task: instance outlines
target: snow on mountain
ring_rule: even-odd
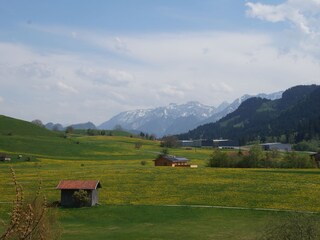
[[[98,127],[101,129],[113,129],[117,125],[121,125],[124,129],[141,131],[151,133],[149,134],[154,134],[159,137],[168,134],[175,134],[190,130],[196,127],[198,123],[211,116],[215,113],[215,107],[206,106],[198,102],[193,101],[188,103],[179,105],[172,103],[167,106],[163,107],[159,107],[154,109],[138,110],[123,112],[110,119],[109,121],[103,123]],[[173,126],[179,126],[179,128],[171,127]],[[170,132],[166,131],[171,128]],[[178,129],[180,130],[173,130]]]
[[[234,100],[231,104],[227,105],[225,105],[225,108],[221,110],[220,109],[222,108],[219,108],[220,111],[218,111],[210,117],[201,122],[200,125],[202,125],[208,123],[215,122],[226,116],[228,114],[234,111],[239,107],[241,103],[252,97],[257,97],[269,99],[271,100],[280,99],[282,96],[283,91],[278,91],[280,92],[277,92],[269,94],[262,93],[255,95],[247,95],[249,94],[244,95],[241,97]]]
[[[109,120],[101,124],[98,128],[101,129],[112,129],[118,125],[125,129],[145,132],[150,134],[154,134],[158,137],[161,137],[165,135],[169,135],[183,133],[193,129],[200,125],[211,122],[215,122],[237,109],[242,102],[254,96],[250,95],[245,95],[235,100],[230,104],[226,102],[221,103],[217,108],[211,106],[207,106],[195,101],[193,101],[183,104],[178,104],[172,103],[167,106],[154,108],[155,109],[142,109],[123,112],[115,116]],[[282,92],[277,92],[270,94],[259,94],[255,96],[274,100],[282,97]]]

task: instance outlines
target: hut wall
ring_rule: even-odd
[[[161,157],[155,160],[155,166],[172,166],[172,162],[171,162],[166,159],[162,157]]]
[[[94,189],[96,190],[92,190],[91,193],[91,206],[93,206],[97,204],[98,204],[98,190]]]
[[[61,205],[65,207],[72,207],[75,205],[72,195],[73,197],[73,193],[77,190],[61,190]]]

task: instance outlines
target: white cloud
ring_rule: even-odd
[[[60,52],[49,52],[45,54],[21,45],[0,43],[0,81],[2,90],[9,93],[10,99],[3,102],[2,109],[9,115],[30,116],[30,120],[38,118],[45,122],[48,121],[76,123],[90,120],[99,124],[121,111],[167,105],[172,102],[182,103],[192,100],[197,100],[208,105],[217,105],[226,100],[231,101],[244,94],[279,91],[298,84],[320,83],[320,75],[319,58],[314,54],[318,48],[318,43],[310,44],[305,40],[287,46],[287,41],[283,40],[287,49],[280,51],[279,41],[273,35],[265,33],[214,32],[164,33],[120,35],[99,34],[85,30],[77,29],[76,40],[96,50],[99,54]],[[60,30],[56,28],[50,32],[50,28],[46,27],[46,33],[62,35],[70,39],[74,39],[71,33],[76,30],[64,29]],[[287,15],[279,11],[275,16],[263,12],[264,18],[282,19],[281,16],[288,21]],[[308,17],[308,26],[313,26],[312,21]],[[258,4],[251,7],[256,9]]]
[[[320,11],[320,4],[319,0],[288,0],[283,3],[275,5],[247,2],[246,5],[249,9],[247,11],[248,16],[272,22],[279,22],[288,21],[292,23],[305,34],[319,34],[319,29],[320,19],[319,15]]]
[[[57,86],[62,92],[67,93],[78,93],[78,89],[77,91],[74,87],[67,85],[67,84],[62,82],[58,82],[57,85]]]
[[[226,83],[222,82],[218,82],[216,83],[212,83],[211,86],[213,90],[213,91],[217,92],[230,93],[234,92],[234,89]]]
[[[246,5],[248,7],[247,14],[249,17],[256,18],[274,23],[281,22],[290,23],[292,27],[283,31],[283,32],[274,37],[280,51],[284,50],[284,52],[295,52],[299,51],[301,55],[312,56],[315,61],[319,61],[320,57],[320,0],[288,0],[280,4],[275,5],[247,2]]]
[[[183,98],[185,94],[184,93],[184,92],[176,87],[172,86],[166,86],[162,88],[161,88],[159,92],[160,93],[159,98],[162,94],[163,95],[171,97],[174,97],[175,99],[179,98]]]
[[[94,81],[95,83],[108,85],[118,87],[126,85],[130,82],[134,80],[134,79],[133,75],[126,71],[117,69],[107,68],[87,67],[83,67],[76,71],[79,76],[90,81]]]
[[[129,50],[125,41],[124,41],[118,37],[115,37],[114,40],[114,46],[117,51],[125,52],[129,52]]]
[[[272,6],[259,3],[253,3],[249,2],[245,4],[251,9],[247,11],[247,14],[251,17],[256,17],[260,19],[265,20],[272,22],[278,22],[286,20],[286,15],[284,11],[283,12],[284,5]]]

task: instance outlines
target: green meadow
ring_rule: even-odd
[[[12,162],[0,162],[0,218],[7,220],[15,192],[13,188],[9,167],[13,167],[17,175],[17,179],[23,186],[27,196],[34,194],[41,180],[42,191],[47,197],[49,202],[58,201],[61,193],[55,189],[61,179],[93,179],[101,181],[102,187],[99,191],[100,205],[92,208],[74,209],[58,208],[59,220],[63,228],[63,239],[231,239],[255,239],[268,221],[281,219],[287,212],[260,211],[256,208],[284,210],[320,212],[319,198],[320,194],[320,173],[318,169],[299,170],[295,169],[220,169],[204,167],[213,150],[207,149],[172,149],[169,153],[186,157],[199,166],[197,169],[186,168],[154,167],[153,161],[161,150],[158,141],[149,141],[114,133],[113,136],[87,136],[76,134],[67,136],[42,129],[28,123],[0,116],[0,152],[6,152],[12,156]],[[208,206],[246,208],[243,210],[238,209],[200,208],[189,206]],[[139,150],[135,148],[136,141],[143,145]],[[182,206],[165,206],[167,205],[184,205]],[[30,162],[26,157],[31,157]],[[145,161],[145,166],[140,162]]]

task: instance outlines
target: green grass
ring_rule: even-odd
[[[112,131],[114,136],[88,136],[77,134],[69,134],[65,139],[65,133],[53,132],[37,126],[31,123],[3,116],[0,115],[0,151],[10,153],[16,155],[25,155],[37,157],[44,157],[48,158],[80,160],[81,159],[100,159],[104,160],[117,159],[135,159],[139,158],[143,159],[153,156],[147,151],[159,151],[159,143],[155,141],[148,141],[137,138],[129,138],[130,134],[122,131]],[[134,142],[141,142],[145,151],[143,154],[141,151],[134,151]]]
[[[175,207],[147,206],[100,206],[89,209],[65,209],[61,210],[61,222],[65,229],[62,240],[84,239],[141,239],[192,239],[196,240],[215,239],[235,239],[239,240],[244,239],[255,239],[261,232],[266,224],[271,220],[278,220],[284,217],[288,213],[280,213],[243,210],[237,210],[205,208]]]
[[[0,116],[0,135],[5,136],[11,135],[12,136],[17,136],[40,137],[38,136],[52,137],[57,136],[57,134],[44,128],[39,127],[34,124],[25,121],[12,118],[1,115]]]
[[[193,164],[199,164],[198,169],[162,167],[154,167],[153,161],[161,149],[158,142],[123,136],[93,136],[71,135],[67,138],[29,123],[0,116],[0,150],[9,153],[13,156],[12,162],[0,162],[0,202],[12,202],[15,194],[11,180],[9,166],[13,166],[19,182],[23,185],[26,195],[32,195],[37,188],[39,180],[42,179],[42,190],[50,202],[59,200],[61,194],[55,188],[61,179],[96,179],[101,181],[102,187],[99,191],[101,206],[93,208],[77,209],[59,209],[60,218],[64,228],[64,239],[209,239],[254,239],[257,229],[261,229],[269,218],[279,219],[279,214],[249,210],[233,210],[204,208],[168,207],[160,206],[165,204],[226,206],[252,208],[265,208],[320,212],[318,201],[320,194],[320,173],[318,169],[299,170],[292,169],[218,169],[205,167],[207,160],[213,151],[209,149],[172,149],[170,154],[183,156],[189,158]],[[0,218],[7,219],[11,204],[0,203]],[[33,157],[31,162],[15,159],[20,154]],[[137,141],[142,142],[142,148],[138,150],[133,147]],[[146,161],[146,166],[141,165],[142,160]]]
[[[196,239],[203,240],[207,239],[246,240],[257,239],[262,233],[266,225],[272,222],[277,222],[282,220],[290,213],[282,212],[274,212],[247,210],[204,208],[180,207],[148,206],[118,205],[103,205],[90,208],[74,209],[68,209],[60,208],[58,211],[59,220],[63,230],[62,240],[123,239],[137,239],[141,240],[146,239]],[[320,218],[319,214],[314,216]]]
[[[320,194],[320,172],[316,169],[311,170],[255,169],[221,169],[209,168],[201,166],[197,169],[162,167],[154,167],[151,157],[145,166],[141,166],[141,159],[131,160],[84,160],[76,161],[72,160],[42,159],[37,162],[22,162],[14,164],[18,180],[23,184],[26,190],[35,189],[40,178],[43,182],[43,190],[50,201],[59,200],[59,192],[55,188],[61,179],[96,179],[101,181],[103,187],[100,191],[100,202],[104,204],[146,204],[150,205],[177,204],[207,205],[258,208],[270,208],[320,212],[320,206],[316,203]],[[11,201],[14,193],[10,182],[9,167],[12,163],[0,163],[0,201]],[[201,160],[194,161],[201,164]]]

